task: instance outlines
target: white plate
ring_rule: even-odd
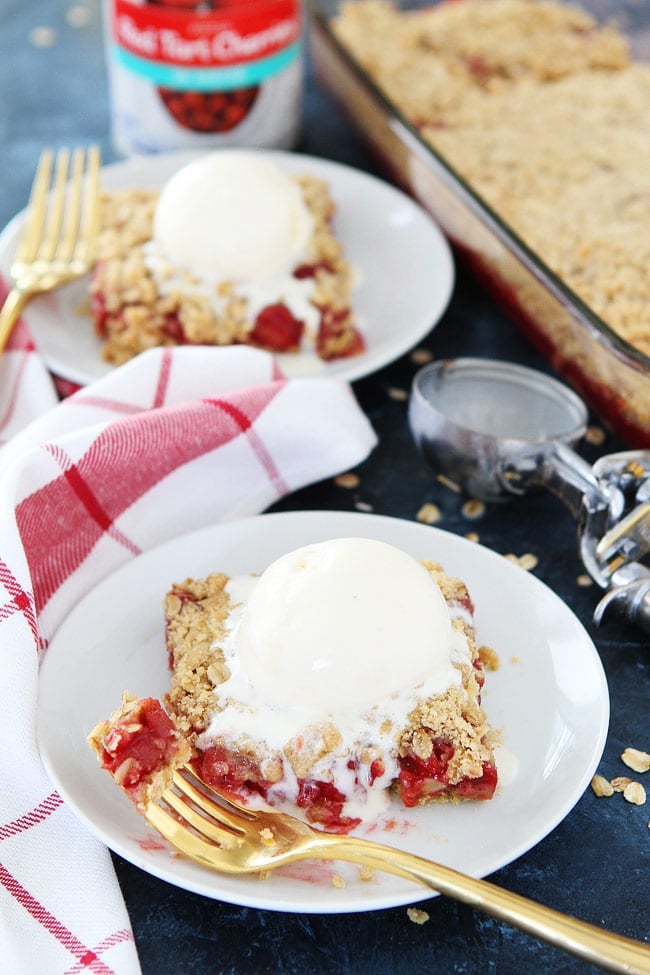
[[[608,692],[600,660],[585,630],[565,604],[536,578],[487,549],[459,537],[414,522],[357,513],[295,512],[265,515],[212,527],[174,541],[136,559],[110,577],[84,598],[59,629],[42,664],[37,720],[38,745],[51,777],[72,809],[110,848],[139,867],[182,888],[241,905],[293,912],[352,912],[416,902],[425,896],[421,887],[383,874],[369,882],[360,880],[355,866],[298,864],[288,876],[276,874],[269,879],[224,877],[173,854],[161,844],[100,766],[85,740],[90,730],[119,704],[124,688],[140,696],[160,695],[168,684],[161,601],[171,582],[217,569],[236,574],[263,569],[274,557],[302,545],[332,537],[369,536],[390,542],[418,557],[441,561],[448,571],[465,579],[475,602],[479,640],[498,650],[502,665],[487,675],[484,703],[493,726],[502,729],[504,746],[519,766],[514,779],[499,786],[494,799],[488,803],[442,804],[409,811],[394,801],[392,829],[376,829],[373,838],[443,862],[475,876],[484,876],[521,855],[550,832],[566,816],[585,790],[602,754],[609,718]],[[335,888],[330,881],[339,868],[348,882],[344,890]]]
[[[375,371],[407,352],[436,325],[448,305],[454,281],[454,267],[449,245],[428,214],[405,194],[377,178],[340,164],[305,155],[260,150],[286,172],[309,173],[328,181],[337,210],[333,226],[360,278],[353,294],[354,311],[366,341],[366,351],[361,355],[324,364],[313,355],[280,356],[282,369],[289,375],[328,375],[351,381]],[[100,343],[89,315],[79,311],[88,303],[88,277],[31,301],[23,315],[49,368],[62,378],[84,385],[109,373],[114,368],[100,359]],[[201,154],[194,152],[178,152],[134,158],[102,168],[102,186],[107,189],[136,187],[159,188],[178,169]],[[24,210],[9,223],[0,236],[0,271],[7,276],[24,221]]]

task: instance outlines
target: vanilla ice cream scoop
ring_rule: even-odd
[[[313,229],[313,221],[297,184],[265,156],[239,151],[221,150],[194,161],[177,172],[163,188],[155,211],[153,237],[159,251],[169,263],[209,279],[238,282],[264,280],[285,274],[302,258]]]
[[[411,556],[386,543],[366,538],[343,538],[303,547],[278,559],[265,570],[254,585],[235,636],[240,664],[257,698],[273,708],[302,708],[323,713],[359,710],[381,702],[404,689],[414,689],[440,672],[442,690],[449,685],[452,632],[448,607],[440,590],[425,567]]]

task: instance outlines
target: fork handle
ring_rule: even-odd
[[[611,971],[636,975],[650,975],[650,946],[602,929],[564,914],[483,880],[472,878],[447,867],[405,852],[353,837],[339,838],[330,833],[322,849],[314,855],[330,859],[340,859],[363,864],[425,885],[445,895],[468,904],[555,946]]]
[[[8,341],[14,326],[27,302],[29,294],[13,287],[9,292],[5,301],[0,310],[0,353],[4,349]]]

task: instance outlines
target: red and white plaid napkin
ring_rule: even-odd
[[[33,732],[39,664],[61,621],[81,597],[109,573],[151,547],[204,525],[262,511],[281,495],[359,464],[373,448],[376,437],[347,384],[328,379],[285,380],[268,354],[245,348],[152,350],[58,404],[53,385],[25,330],[20,325],[0,362],[0,650],[2,665],[0,698],[0,969],[13,973],[116,973],[130,975],[140,970],[130,925],[107,850],[71,815],[41,766]]]

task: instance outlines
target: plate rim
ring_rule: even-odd
[[[329,377],[348,382],[359,380],[380,370],[405,354],[437,326],[448,308],[456,282],[456,269],[451,245],[433,218],[418,201],[398,187],[377,175],[335,160],[304,153],[276,149],[250,148],[245,151],[277,160],[279,165],[300,168],[302,163],[308,168],[342,174],[342,178],[358,180],[360,184],[371,186],[407,206],[421,221],[422,229],[426,226],[436,250],[436,258],[441,280],[438,290],[431,289],[430,310],[424,315],[418,327],[399,335],[385,348],[374,354],[371,350],[356,356],[322,364],[313,375],[322,378]],[[138,154],[109,162],[101,167],[101,174],[109,179],[141,167],[149,169],[174,165],[174,169],[219,150],[181,149],[151,154]],[[84,386],[113,373],[119,366],[111,366],[100,359],[98,346],[97,374],[90,375],[84,368],[63,362],[58,354],[41,353],[47,366],[58,378]],[[25,218],[26,206],[9,220],[0,233],[0,268],[8,273],[13,240]],[[33,332],[40,332],[40,327],[30,324],[30,317],[41,302],[49,300],[47,294],[34,298],[21,316]],[[66,286],[73,289],[78,281]],[[38,349],[38,335],[33,335]]]
[[[187,881],[173,875],[155,860],[145,863],[129,844],[129,837],[108,837],[79,806],[79,802],[60,784],[45,743],[46,732],[43,726],[41,701],[42,675],[52,658],[48,649],[39,673],[36,719],[36,742],[45,768],[75,816],[88,827],[92,834],[117,854],[149,874],[183,889],[239,906],[291,913],[313,913],[334,914],[386,909],[411,904],[436,895],[435,891],[409,884],[403,891],[368,891],[368,898],[349,904],[323,898],[308,897],[311,906],[291,905],[272,896],[265,896],[262,885],[252,886],[242,894],[219,888],[219,875],[199,867],[200,876]],[[174,551],[176,545],[187,545],[209,532],[219,535],[223,531],[236,533],[239,526],[253,526],[272,518],[276,523],[305,520],[311,522],[332,516],[350,524],[374,524],[380,532],[385,522],[394,527],[399,526],[414,534],[432,533],[433,539],[442,535],[467,554],[478,549],[493,559],[503,558],[493,550],[448,531],[392,516],[327,509],[297,510],[267,513],[215,524],[177,536],[152,548],[116,569],[85,594],[62,621],[50,644],[56,646],[56,636],[61,628],[97,590],[143,559],[156,559],[162,550]],[[598,651],[583,625],[565,601],[539,578],[526,573],[527,583],[560,606],[567,619],[572,619],[583,640],[583,650],[588,648],[599,687],[598,736],[592,738],[590,754],[586,757],[582,775],[574,782],[569,794],[558,804],[553,816],[546,821],[543,829],[496,859],[488,869],[477,871],[465,870],[472,876],[485,876],[514,862],[548,836],[570,813],[582,796],[602,756],[609,728],[610,704],[606,676]],[[524,571],[504,560],[502,566],[506,573]]]

